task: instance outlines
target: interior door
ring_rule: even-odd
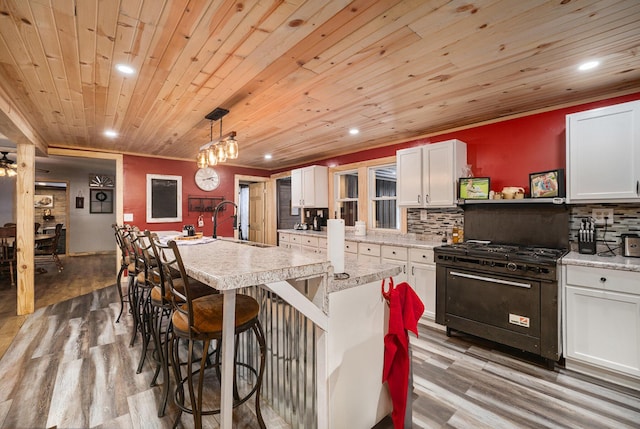
[[[265,243],[265,204],[266,182],[257,182],[249,185],[249,241],[261,243]]]

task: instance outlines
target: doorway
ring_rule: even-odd
[[[267,210],[267,193],[269,178],[264,177],[242,176],[235,176],[236,188],[236,199],[238,218],[238,238],[242,240],[246,240],[259,243],[267,243],[267,225],[269,216]]]

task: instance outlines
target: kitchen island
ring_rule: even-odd
[[[232,428],[232,366],[223,363],[233,361],[233,341],[234,311],[236,291],[251,289],[266,290],[283,300],[312,323],[313,359],[316,363],[313,398],[309,398],[316,406],[316,426],[320,428],[337,427],[348,423],[347,427],[371,427],[392,410],[386,387],[381,383],[387,308],[380,292],[380,280],[398,274],[401,269],[394,265],[367,263],[348,258],[345,264],[349,278],[342,280],[333,279],[333,268],[323,255],[280,248],[256,246],[231,240],[221,239],[204,243],[179,246],[188,275],[224,293],[222,396],[221,428]],[[272,313],[260,310],[262,318],[277,317]],[[164,240],[172,236],[167,233],[163,233]],[[265,326],[273,322],[265,319]],[[270,302],[275,299],[269,295]]]

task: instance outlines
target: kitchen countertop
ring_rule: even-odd
[[[620,270],[640,272],[640,258],[635,258],[625,257],[618,255],[612,257],[583,254],[575,251],[571,251],[561,259],[561,265],[571,265]]]
[[[380,280],[397,274],[402,270],[399,266],[392,264],[385,264],[357,261],[355,257],[345,256],[348,278],[339,280],[332,277],[333,268],[325,255],[308,252],[299,252],[274,246],[258,247],[247,244],[242,244],[236,240],[221,238],[213,241],[207,238],[207,242],[200,245],[191,243],[180,246],[180,252],[187,272],[190,276],[219,290],[227,290],[276,282],[285,280],[311,278],[329,274],[327,294]],[[162,231],[157,235],[166,240],[173,236],[182,234],[176,232]],[[215,270],[210,269],[215,263]]]
[[[391,245],[427,249],[432,249],[443,244],[441,241],[432,241],[420,240],[410,235],[386,233],[385,234],[373,233],[369,233],[364,236],[356,236],[354,232],[350,231],[345,231],[345,241],[359,242],[384,245]],[[327,237],[327,231],[300,230],[290,229],[279,229],[278,232],[281,233],[295,234],[305,236]]]

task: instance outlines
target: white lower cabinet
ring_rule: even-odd
[[[635,381],[625,382],[625,378],[612,380],[617,382],[635,387],[640,385],[640,273],[625,271],[576,266],[564,266],[563,270],[564,276],[564,339],[567,368],[589,373],[597,377],[612,379],[612,373],[632,377]],[[607,372],[597,372],[600,368]]]
[[[413,288],[422,301],[425,307],[424,317],[431,320],[435,320],[436,280],[436,270],[433,250],[425,249],[411,248],[409,251],[408,282]]]
[[[406,247],[392,246],[381,246],[381,259],[383,263],[388,263],[398,265],[402,267],[402,271],[393,278],[395,285],[408,280],[407,274],[408,258],[408,250]]]

